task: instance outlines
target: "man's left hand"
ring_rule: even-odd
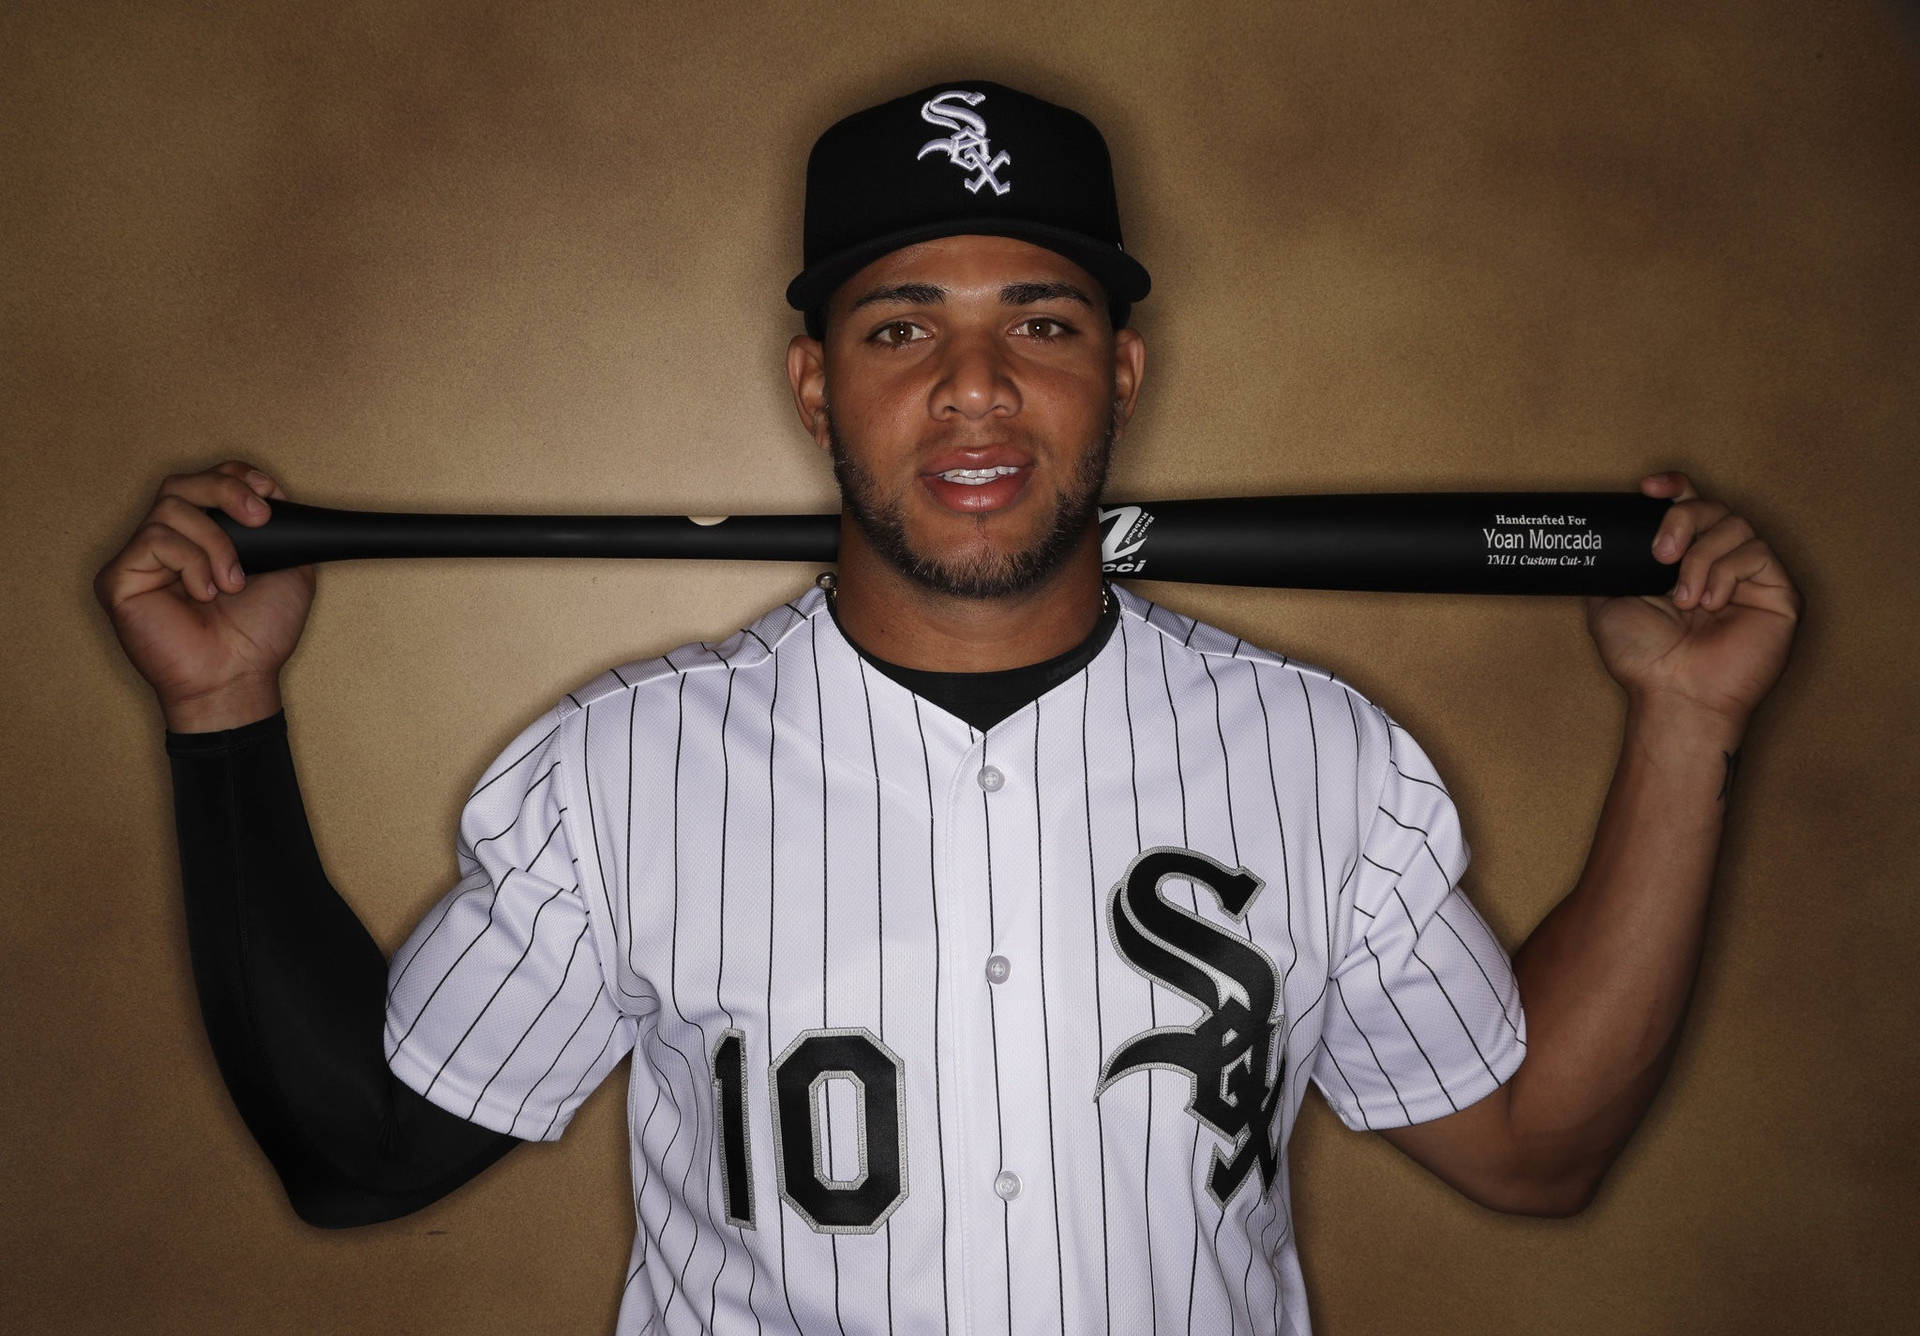
[[[1783,672],[1802,607],[1801,596],[1776,556],[1748,523],[1724,504],[1700,497],[1684,474],[1669,471],[1642,479],[1643,494],[1675,499],[1654,538],[1653,553],[1660,562],[1679,563],[1675,588],[1665,595],[1587,599],[1587,621],[1606,668],[1636,703],[1654,702],[1703,710],[1741,727]]]

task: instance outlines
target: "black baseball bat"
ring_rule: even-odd
[[[1242,586],[1436,593],[1583,594],[1659,594],[1673,586],[1675,570],[1652,557],[1651,541],[1670,502],[1629,492],[1436,492],[1294,495],[1107,504],[1099,510],[1105,572],[1122,577]],[[838,548],[838,515],[749,515],[725,517],[407,513],[342,510],[274,500],[268,523],[249,529],[216,510],[208,512],[234,541],[244,571],[258,573],[319,561],[406,557],[596,557],[833,562]]]

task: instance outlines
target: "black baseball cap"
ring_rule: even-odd
[[[1124,251],[1109,152],[1097,127],[1078,113],[991,81],[961,80],[937,84],[847,116],[818,138],[808,160],[803,245],[804,269],[787,287],[788,304],[806,314],[809,332],[819,336],[819,311],[836,288],[860,268],[893,250],[941,237],[964,234],[1007,235],[1056,251],[1090,272],[1104,287],[1115,327],[1125,325],[1132,303],[1148,295],[1151,280],[1144,266]]]

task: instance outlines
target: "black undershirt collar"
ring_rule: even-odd
[[[1120,618],[1119,600],[1108,590],[1102,613],[1089,635],[1076,647],[1042,662],[1010,669],[981,672],[960,672],[914,669],[879,659],[849,637],[840,623],[831,595],[827,601],[829,611],[846,642],[873,668],[931,703],[984,732],[1082,670],[1104,648]]]

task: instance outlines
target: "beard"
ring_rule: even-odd
[[[957,557],[922,551],[908,537],[902,501],[884,496],[874,475],[850,455],[829,414],[828,429],[832,465],[845,508],[877,554],[924,590],[952,597],[987,601],[1026,593],[1057,571],[1093,524],[1106,482],[1117,425],[1117,410],[1111,408],[1098,445],[1083,454],[1055,498],[1051,512],[1034,541],[1016,550],[984,550]],[[988,518],[982,515],[976,525],[984,530]]]

